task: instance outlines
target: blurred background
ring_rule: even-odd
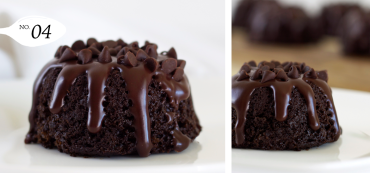
[[[54,57],[55,52],[60,45],[72,45],[75,41],[80,39],[85,41],[91,37],[95,37],[98,41],[123,39],[127,44],[138,40],[140,47],[146,40],[158,44],[158,52],[167,51],[172,47],[176,49],[178,57],[187,61],[185,71],[190,81],[194,93],[193,97],[195,104],[207,102],[204,95],[194,96],[199,93],[216,92],[205,87],[198,87],[208,82],[211,85],[215,85],[214,90],[223,91],[225,72],[224,68],[225,54],[225,0],[204,0],[200,1],[194,0],[134,0],[117,1],[111,0],[100,1],[94,0],[69,0],[57,1],[35,0],[18,0],[12,1],[0,0],[0,27],[8,27],[22,17],[38,15],[47,17],[58,21],[66,27],[66,34],[56,41],[46,45],[37,47],[24,47],[6,35],[0,35],[0,89],[0,121],[4,125],[0,125],[0,135],[21,127],[28,126],[28,114],[31,104],[32,85],[37,75],[43,66]],[[221,98],[217,103],[221,105],[217,111],[223,114],[224,102]],[[202,115],[202,106],[196,106],[196,110]],[[53,33],[53,25],[49,31]]]
[[[276,60],[282,62],[288,61],[299,62],[304,62],[309,66],[317,70],[328,70],[329,80],[328,82],[331,87],[336,87],[366,91],[370,91],[370,32],[369,17],[370,1],[362,0],[276,0],[275,4],[279,4],[281,8],[286,9],[291,8],[291,14],[287,17],[283,18],[281,14],[271,7],[261,7],[262,5],[257,9],[245,3],[246,0],[232,0],[233,11],[232,46],[232,75],[236,74],[244,62],[254,60],[258,63],[265,60],[267,61]],[[284,37],[291,34],[283,31],[277,31],[276,27],[290,25],[292,31],[297,31],[296,40],[284,40],[268,37],[272,35],[275,36],[280,34]],[[304,40],[299,38],[311,33],[303,31],[304,23],[312,23],[306,25],[321,31],[314,31],[316,39],[312,40]],[[244,15],[248,15],[249,19],[243,19],[240,23],[240,14]],[[328,26],[328,22],[334,21],[338,23],[333,26]],[[244,7],[238,8],[244,1]],[[246,14],[245,10],[255,14]],[[304,17],[306,20],[299,20]]]

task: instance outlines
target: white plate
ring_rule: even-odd
[[[28,128],[28,114],[31,103],[31,97],[32,81],[14,81],[0,82],[0,172],[49,172],[59,172],[68,173],[85,171],[90,173],[97,172],[159,172],[224,172],[225,166],[224,160],[225,156],[224,150],[225,144],[224,139],[224,80],[216,79],[208,80],[191,80],[192,94],[195,105],[195,109],[202,125],[203,129],[200,135],[185,151],[178,153],[158,154],[154,154],[146,158],[128,156],[105,158],[94,158],[72,157],[57,150],[46,149],[37,144],[25,145],[24,138]],[[217,93],[217,99],[214,98]]]
[[[343,130],[343,133],[337,142],[328,144],[308,150],[300,151],[268,151],[244,149],[232,149],[232,164],[233,172],[258,172],[262,173],[269,172],[326,172],[370,172],[370,93],[357,91],[333,88],[333,94],[334,102],[338,116],[339,123]]]

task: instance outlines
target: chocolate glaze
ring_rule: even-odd
[[[98,60],[95,56],[91,63],[83,64],[77,60],[77,58],[61,62],[58,56],[45,65],[36,79],[33,90],[33,98],[32,107],[29,115],[30,129],[25,139],[25,143],[32,143],[31,136],[35,129],[35,124],[34,120],[37,113],[38,97],[44,76],[51,68],[62,68],[55,83],[53,92],[50,98],[49,107],[51,113],[56,114],[63,110],[63,100],[75,80],[80,74],[87,73],[88,79],[88,105],[89,109],[88,113],[87,128],[91,133],[98,133],[101,129],[102,122],[105,115],[103,104],[105,83],[110,73],[113,69],[117,69],[121,72],[122,76],[125,81],[128,92],[128,97],[132,102],[132,106],[128,110],[135,116],[134,124],[137,143],[137,151],[140,156],[145,157],[149,155],[152,148],[151,135],[151,128],[148,107],[149,102],[148,93],[148,88],[151,81],[153,79],[159,82],[162,90],[166,92],[173,108],[173,112],[165,112],[169,123],[173,122],[180,101],[188,99],[190,95],[190,87],[185,73],[179,80],[174,80],[172,75],[164,72],[169,70],[164,67],[158,67],[159,62],[169,59],[167,55],[158,55],[157,59],[152,59],[147,55],[149,61],[144,60],[142,55],[135,57],[139,59],[135,68],[130,65],[117,63],[117,57],[112,56],[110,62],[105,59],[106,53],[101,50]],[[182,133],[179,128],[176,121],[175,128],[171,133],[173,136],[175,151],[179,152],[187,148],[191,141],[191,139]],[[149,43],[147,50],[152,54],[157,56],[156,45]],[[130,49],[135,49],[135,53],[139,48],[130,44]],[[126,56],[133,56],[131,52],[127,51]],[[175,49],[171,48],[172,53],[176,54]],[[116,45],[109,41],[109,46]],[[105,62],[98,62],[101,58]],[[92,46],[96,46],[95,42]],[[61,51],[59,47],[58,51]]]
[[[261,78],[252,78],[244,77],[240,80],[239,76],[244,75],[246,67],[242,67],[240,72],[232,77],[232,106],[236,111],[237,115],[237,119],[235,127],[235,140],[236,144],[242,144],[245,140],[245,126],[247,113],[249,106],[250,97],[255,89],[261,87],[269,87],[273,90],[275,105],[275,118],[279,121],[283,121],[287,119],[288,109],[290,97],[293,87],[297,88],[306,101],[308,110],[308,120],[310,127],[314,130],[318,130],[320,127],[320,122],[316,112],[316,102],[314,93],[311,87],[307,82],[311,82],[320,88],[325,95],[330,106],[329,111],[334,115],[330,117],[334,121],[336,131],[335,140],[339,138],[341,130],[339,129],[337,117],[330,88],[324,80],[316,77],[312,78],[307,78],[309,72],[314,71],[313,69],[308,71],[304,74],[300,71],[299,77],[294,79],[289,76],[287,80],[281,80],[278,76],[285,71],[279,68],[272,69],[279,75],[266,82],[261,82]],[[251,71],[246,75],[251,76],[256,76],[255,73],[260,73],[263,66],[257,67],[250,67]],[[293,68],[288,72],[284,72],[288,74],[298,69],[291,63],[286,63]],[[302,66],[308,67],[303,64]]]

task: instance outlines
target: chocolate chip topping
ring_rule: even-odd
[[[271,68],[267,65],[264,65],[259,68],[263,71],[269,71],[270,69]]]
[[[311,68],[308,66],[304,66],[302,69],[302,73],[304,73],[310,70]]]
[[[253,67],[256,67],[257,66],[255,61],[249,61],[248,64]]]
[[[177,59],[177,54],[174,48],[173,47],[171,48],[170,49],[167,53],[166,55],[169,57]]]
[[[184,60],[177,60],[177,67],[180,67],[184,69],[186,64],[186,61]]]
[[[162,65],[161,67],[163,71],[164,72],[168,74],[172,73],[176,68],[177,66],[177,60],[172,58],[168,58],[170,59],[167,59],[163,61],[162,60]]]
[[[297,66],[291,66],[288,73],[288,77],[293,78],[291,79],[295,79],[299,78],[300,74],[299,76],[299,72],[297,68],[295,67]]]
[[[54,57],[58,59],[59,57],[60,59],[60,51],[62,47],[63,46],[59,46],[59,47],[56,52],[54,56]]]
[[[59,60],[59,62],[63,62],[71,60],[73,60],[77,59],[76,53],[70,48],[66,48],[61,56]]]
[[[239,72],[239,77],[235,80],[240,81],[247,79],[251,78],[250,77],[246,71],[242,70]]]
[[[137,60],[142,61],[149,57],[142,49],[139,49],[136,54],[136,56]]]
[[[104,63],[108,63],[112,61],[112,59],[109,51],[109,47],[107,46],[105,46],[102,51],[99,55],[98,60],[98,62]]]
[[[274,72],[270,71],[264,71],[262,77],[261,83],[265,83],[265,82],[275,79],[276,75]]]
[[[68,46],[64,45],[65,46],[61,46],[59,50],[58,48],[58,51],[57,56],[58,54],[57,59],[59,59],[61,55],[62,55],[66,48],[68,48]]]
[[[262,78],[262,70],[261,69],[257,69],[251,77],[252,80],[257,80]]]
[[[78,59],[79,63],[84,64],[86,64],[92,62],[92,51],[88,49],[81,49],[83,50],[79,51],[78,55]]]
[[[328,77],[327,70],[321,70],[323,71],[318,71],[317,74],[318,78],[325,81],[326,82],[328,82]]]
[[[133,67],[137,66],[137,59],[133,53],[129,52],[128,51],[124,57],[123,62],[124,65]]]
[[[308,78],[317,79],[317,75],[314,69],[312,67],[310,70],[304,73],[304,77]]]
[[[284,68],[283,66],[285,72],[288,72],[293,64],[292,62],[288,62],[283,64]]]
[[[114,48],[109,48],[108,50],[111,56],[116,56],[117,54],[117,50]]]
[[[89,47],[93,47],[100,51],[103,49],[102,43],[96,42],[98,43],[94,43]]]
[[[150,57],[149,57],[144,60],[145,66],[148,70],[152,72],[156,71],[156,70],[158,67],[158,63],[154,58]]]
[[[158,57],[157,49],[157,45],[153,44],[146,46],[145,52],[151,57],[156,58]]]
[[[251,67],[246,63],[244,63],[244,64],[239,71],[242,71],[243,70],[248,73],[251,71]]]
[[[128,45],[128,44],[123,41],[122,39],[118,39],[117,41],[117,45],[121,45],[119,46],[124,47]]]
[[[108,46],[106,47],[113,48],[117,46],[117,42],[112,40],[107,40],[109,41],[102,42],[103,47]]]
[[[90,47],[93,43],[97,43],[98,41],[94,38],[89,38],[87,41],[87,46]]]
[[[280,80],[281,81],[288,81],[288,77],[284,70],[281,70],[281,69],[277,71],[276,75],[276,79]]]
[[[138,42],[136,41],[131,43],[130,42],[129,47],[130,47],[135,50],[138,50],[139,48]]]
[[[92,52],[92,55],[96,57],[99,56],[100,52],[97,48],[93,47],[89,47],[88,49]]]
[[[179,67],[177,67],[172,77],[174,80],[178,82],[182,80],[183,78],[184,71],[183,68]]]
[[[86,47],[85,43],[81,40],[77,40],[79,41],[74,42],[72,45],[71,49],[75,51],[78,51],[86,48]]]

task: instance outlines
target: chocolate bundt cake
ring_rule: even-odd
[[[322,34],[322,27],[320,18],[310,18],[301,8],[295,7],[281,7],[280,5],[273,3],[260,3],[255,5],[253,10],[250,15],[249,26],[249,39],[256,42],[275,43],[307,43],[314,42],[318,41]]]
[[[355,10],[361,10],[361,7],[355,4],[331,4],[324,7],[321,12],[321,16],[323,21],[324,33],[329,35],[336,36],[340,34],[340,31],[342,27],[341,22],[341,21],[344,15],[345,16],[348,11]]]
[[[232,77],[232,148],[244,148],[270,150],[298,150],[307,149],[331,142],[337,141],[341,133],[331,93],[331,88],[327,85],[328,77],[326,70],[317,72],[303,63],[296,63],[288,62],[281,64],[276,61],[269,62],[263,61],[257,67],[255,62],[252,61],[243,65],[239,73]]]
[[[161,153],[173,151],[180,152],[187,148],[190,143],[199,135],[201,128],[194,110],[188,79],[184,73],[185,61],[177,59],[176,51],[172,48],[158,55],[157,45],[147,41],[143,47],[139,47],[138,42],[128,44],[121,40],[113,41],[98,42],[93,38],[89,38],[86,44],[80,40],[75,42],[71,47],[65,46],[59,47],[54,57],[40,72],[34,84],[32,108],[29,115],[30,129],[26,136],[25,143],[38,143],[47,148],[56,148],[61,152],[67,153],[73,156],[106,156],[136,154],[145,157],[153,153]]]
[[[344,54],[350,55],[354,54],[361,55],[370,55],[370,15],[364,11],[360,10],[351,10],[344,15],[342,19],[341,24],[340,37],[342,45],[342,50]]]

